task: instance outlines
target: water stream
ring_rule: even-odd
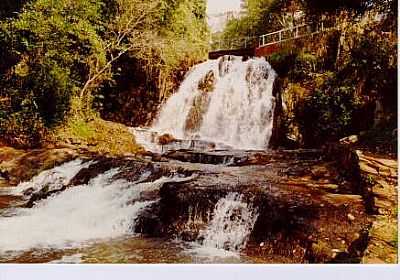
[[[239,258],[240,251],[245,248],[247,242],[258,216],[257,210],[252,207],[252,205],[244,201],[244,196],[237,193],[229,193],[227,196],[222,198],[218,201],[212,214],[212,218],[206,229],[200,231],[197,244],[195,244],[191,252],[194,256],[200,257],[221,256],[227,256]]]
[[[168,134],[179,140],[198,140],[207,141],[216,145],[212,148],[224,148],[228,147],[237,149],[262,150],[267,148],[272,132],[275,99],[273,95],[273,85],[276,75],[268,62],[263,58],[254,58],[243,61],[242,57],[225,56],[215,60],[209,60],[194,67],[187,75],[177,92],[170,97],[162,107],[158,117],[151,128],[147,130],[139,129],[133,130],[138,142],[142,143],[148,150],[161,151],[157,144],[157,135]],[[182,143],[187,146],[187,141]]]
[[[130,203],[139,197],[140,193],[143,189],[156,188],[163,182],[164,178],[152,183],[135,184],[124,180],[111,180],[118,173],[118,169],[112,169],[92,179],[87,185],[76,186],[45,200],[40,201],[32,208],[18,208],[13,216],[0,219],[0,252],[26,250],[37,247],[54,248],[68,248],[78,246],[84,242],[97,239],[118,237],[131,231],[132,224],[136,216],[142,208],[153,202],[147,201]]]
[[[156,257],[152,254],[163,254],[158,262],[241,262],[239,252],[245,245],[258,214],[243,200],[241,195],[232,193],[220,199],[213,212],[209,212],[210,221],[208,227],[199,234],[198,242],[189,243],[178,240],[166,240],[146,239],[135,233],[136,220],[145,208],[157,202],[157,200],[146,198],[143,194],[158,191],[165,182],[179,182],[195,178],[194,176],[184,177],[176,175],[172,177],[162,177],[154,181],[144,182],[151,174],[145,171],[136,182],[132,182],[119,178],[120,168],[113,168],[105,172],[97,175],[86,184],[75,186],[36,202],[32,208],[15,207],[6,212],[0,213],[0,262],[22,260],[29,262],[35,260],[39,262],[45,260],[54,263],[67,263],[90,262],[90,255],[98,253],[99,248],[106,248],[111,255],[104,260],[111,263],[117,252],[133,262],[141,262],[136,246],[154,246],[150,244],[162,244],[162,251],[158,248],[152,248],[154,252],[142,261],[156,262]],[[15,193],[31,188],[41,189],[50,183],[56,189],[69,182],[78,171],[89,166],[90,162],[84,163],[78,159],[45,171],[28,182],[24,182],[14,189],[19,189]],[[110,244],[130,244],[122,252],[111,250]],[[165,257],[173,251],[172,256]]]
[[[76,159],[65,163],[61,165],[45,171],[34,177],[29,181],[20,183],[17,187],[8,189],[10,195],[17,195],[26,196],[29,194],[39,191],[44,187],[48,187],[49,191],[58,189],[68,184],[73,177],[81,170],[89,166],[94,162],[90,161],[84,161],[80,159]]]
[[[258,216],[257,211],[254,209],[247,203],[243,201],[243,196],[236,193],[230,193],[225,197],[220,199],[216,205],[214,210],[213,217],[208,227],[204,231],[200,232],[200,238],[203,239],[202,243],[205,247],[229,250],[230,251],[239,251],[245,247],[248,238],[253,228]]]

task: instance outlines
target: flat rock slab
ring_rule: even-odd
[[[367,153],[357,150],[356,152],[358,156],[360,169],[363,182],[370,192],[370,203],[374,213],[372,226],[369,232],[369,242],[361,263],[398,263],[398,219],[397,214],[398,210],[398,164],[396,160],[383,158],[382,157],[371,153]]]

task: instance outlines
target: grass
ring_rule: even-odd
[[[75,120],[70,123],[70,131],[72,136],[76,138],[83,139],[87,139],[94,138],[96,137],[94,128],[91,124],[86,122],[82,120]]]
[[[51,137],[50,143],[51,142],[58,144],[63,144],[63,143],[75,146],[79,148],[87,149],[88,151],[101,154],[120,155],[140,153],[144,149],[136,143],[133,135],[129,131],[127,127],[121,124],[110,122],[96,117],[88,121],[78,118],[73,118],[66,123],[57,128]]]
[[[142,152],[143,148],[136,144],[134,137],[129,131],[127,127],[121,124],[106,121],[99,118],[93,118],[89,121],[77,118],[73,118],[55,129],[46,140],[43,148],[34,150],[18,150],[10,147],[0,146],[0,170],[7,171],[10,176],[10,180],[0,180],[0,187],[18,184],[21,181],[25,181],[44,170],[51,168],[75,157],[81,150],[109,156],[121,156],[135,154]]]

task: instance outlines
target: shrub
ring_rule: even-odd
[[[339,86],[341,83],[335,79],[329,79],[321,88],[317,88],[314,93],[307,97],[300,106],[296,109],[296,116],[299,120],[300,125],[306,146],[320,145],[327,141],[336,140],[353,132],[352,122],[355,112],[362,105],[359,97],[355,95],[353,87],[346,85]]]

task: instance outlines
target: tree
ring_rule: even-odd
[[[158,0],[149,2],[138,0],[116,0],[116,9],[114,17],[114,21],[109,23],[107,27],[107,31],[105,35],[104,50],[106,54],[106,60],[103,60],[103,57],[94,57],[94,59],[89,59],[90,70],[84,83],[80,91],[79,96],[80,100],[85,102],[84,106],[86,111],[91,110],[91,90],[96,87],[105,80],[112,78],[112,66],[120,57],[129,52],[137,52],[146,48],[148,43],[152,36],[152,30],[156,21],[155,20],[160,3]]]
[[[132,62],[140,65],[137,69],[146,73],[146,80],[156,84],[160,92],[165,92],[171,89],[169,81],[177,69],[187,61],[193,62],[203,58],[207,48],[207,31],[205,19],[205,0],[169,0],[46,0],[12,1],[1,1],[0,12],[0,59],[0,135],[9,139],[16,139],[18,135],[26,135],[17,141],[29,143],[29,138],[41,139],[38,131],[51,129],[73,115],[85,118],[91,118],[94,112],[92,106],[93,96],[102,90],[107,81],[113,81],[117,75],[121,75],[118,65],[121,58],[132,58]]]

